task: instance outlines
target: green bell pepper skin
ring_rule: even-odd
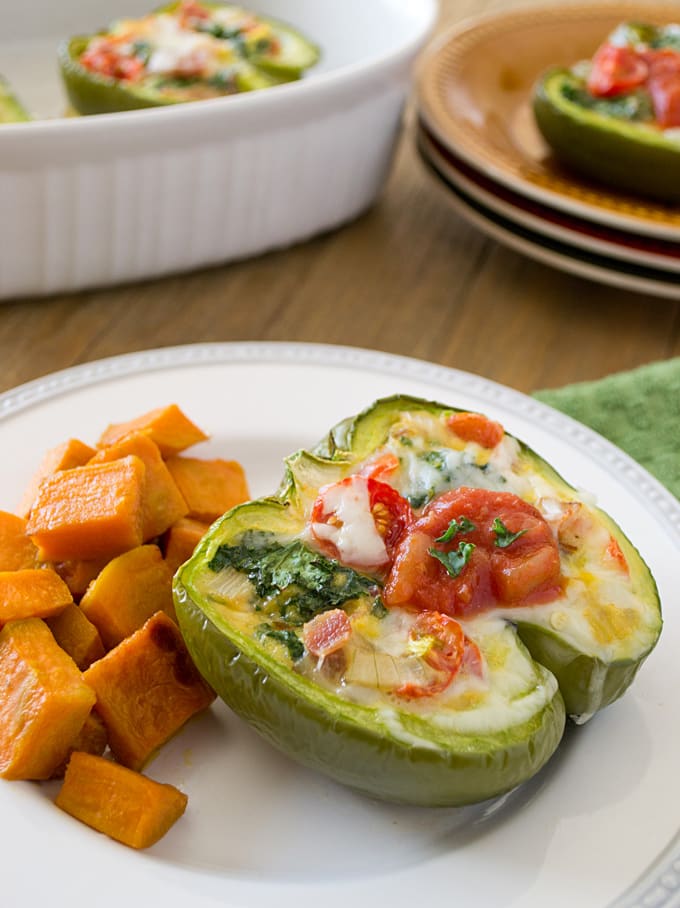
[[[497,734],[482,736],[450,735],[444,740],[433,738],[425,723],[416,719],[398,726],[402,734],[395,733],[394,723],[385,722],[375,710],[355,705],[318,687],[283,666],[247,638],[239,637],[219,613],[192,599],[190,577],[185,584],[181,571],[174,585],[176,609],[182,633],[197,667],[219,696],[266,740],[300,763],[366,795],[391,802],[423,806],[461,806],[499,796],[536,774],[553,754],[562,737],[565,720],[564,705],[558,691],[547,704],[527,722]]]
[[[476,638],[487,661],[501,667],[488,683],[500,708],[484,713],[486,700],[471,708],[445,699],[423,710],[390,695],[367,700],[342,696],[338,687],[321,684],[291,650],[286,654],[281,631],[275,644],[252,631],[258,621],[272,618],[271,603],[304,601],[305,585],[275,549],[274,570],[289,577],[274,597],[259,590],[257,575],[231,558],[250,534],[304,542],[304,528],[319,488],[352,475],[384,445],[400,443],[400,434],[390,434],[405,416],[428,440],[429,447],[403,449],[410,466],[403,472],[413,482],[412,457],[426,459],[438,450],[430,443],[447,444],[446,418],[460,411],[438,403],[404,396],[382,399],[355,417],[340,422],[312,451],[299,451],[287,459],[284,478],[275,496],[238,506],[214,524],[189,561],[175,574],[175,605],[180,626],[195,664],[226,703],[276,746],[299,761],[365,794],[397,802],[435,806],[467,804],[499,795],[535,775],[556,749],[563,733],[566,711],[580,722],[624,693],[657,640],[662,626],[656,585],[639,554],[611,518],[590,506],[599,533],[615,540],[626,559],[634,617],[614,621],[616,633],[603,643],[596,637],[611,630],[596,614],[592,634],[579,612],[578,633],[555,629],[556,608],[586,611],[593,603],[558,598],[555,603],[494,608],[488,632]],[[562,502],[579,501],[576,492],[536,453],[506,433],[504,444],[515,459],[516,476],[531,476],[535,496],[549,492]],[[481,488],[503,488],[506,478],[487,467],[466,466],[465,480],[479,476]],[[504,698],[505,668],[522,677],[522,692]],[[243,585],[249,589],[245,600],[254,601],[255,612],[243,612]],[[451,489],[466,483],[447,474],[441,479]],[[466,628],[466,635],[480,629],[473,621]],[[332,587],[337,591],[341,578],[335,573]],[[514,712],[519,701],[527,704],[522,712]],[[217,565],[224,550],[228,557]]]
[[[32,121],[32,117],[19,101],[13,91],[9,84],[4,78],[0,77],[0,124],[24,122]]]
[[[608,115],[598,106],[585,106],[579,99],[583,97],[584,82],[568,69],[555,68],[543,75],[535,87],[533,99],[533,111],[538,128],[558,161],[577,172],[605,185],[665,202],[680,202],[680,140],[665,135],[663,131],[647,123]]]

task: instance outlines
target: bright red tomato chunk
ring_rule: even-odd
[[[605,42],[598,50],[593,58],[591,69],[587,84],[588,90],[597,97],[610,97],[629,92],[645,83],[649,70],[645,59],[632,48],[628,47],[620,47]]]
[[[505,434],[503,426],[499,423],[491,420],[484,415],[472,412],[460,412],[454,414],[448,419],[447,424],[458,437],[467,442],[475,442],[485,448],[491,449],[501,442]]]
[[[449,616],[433,611],[425,611],[418,616],[409,634],[414,641],[430,637],[431,644],[424,657],[428,665],[438,673],[428,685],[404,684],[394,692],[399,696],[412,699],[432,696],[446,689],[462,668],[477,675],[482,675],[482,658],[478,646],[465,635],[459,623]]]
[[[499,605],[516,606],[546,601],[560,593],[560,560],[558,547],[550,528],[538,510],[514,494],[471,488],[460,488],[441,495],[428,506],[399,544],[384,590],[384,600],[387,606],[409,605],[453,616],[467,616]]]

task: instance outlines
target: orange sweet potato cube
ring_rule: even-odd
[[[131,454],[137,456],[144,462],[146,469],[143,497],[143,540],[147,541],[161,535],[174,523],[188,513],[188,507],[161,456],[160,450],[151,437],[140,432],[135,432],[101,450],[92,458],[91,463],[109,462]]]
[[[186,517],[180,519],[171,527],[166,535],[165,548],[165,559],[173,575],[178,567],[191,557],[196,547],[209,528],[209,524]]]
[[[164,407],[157,408],[134,419],[123,423],[109,425],[98,441],[98,447],[106,447],[135,432],[141,432],[148,435],[158,446],[164,458],[176,454],[197,443],[205,440],[209,437],[188,418],[175,403]]]
[[[26,533],[26,520],[20,516],[0,510],[0,571],[11,571],[29,568],[34,568],[38,566],[38,550]]]
[[[46,619],[46,622],[57,642],[71,657],[81,671],[86,670],[91,663],[102,657],[105,653],[104,645],[97,629],[87,617],[78,605],[71,603],[56,617]]]
[[[55,779],[63,778],[71,755],[75,752],[82,752],[100,756],[105,752],[108,742],[106,727],[97,712],[93,709],[86,718],[85,722],[72,743],[65,759],[54,771],[50,778]]]
[[[238,462],[219,459],[209,460],[178,456],[167,459],[167,465],[189,508],[189,516],[200,521],[211,523],[224,513],[236,505],[248,500],[249,496],[248,486],[243,468]]]
[[[95,560],[73,560],[53,562],[52,566],[67,585],[75,599],[80,599],[89,585],[98,575],[111,558],[107,557]]]
[[[92,560],[112,556],[141,544],[143,527],[142,499],[145,477],[145,465],[137,456],[128,456],[109,463],[87,465],[53,474],[45,479],[41,484],[28,521],[27,531],[45,559],[52,561],[73,560]]]
[[[37,617],[8,623],[0,632],[0,776],[9,779],[47,779],[64,760],[72,743],[81,729],[95,702],[95,693],[84,681],[74,662],[58,645],[46,624]]]
[[[48,476],[58,471],[71,469],[85,464],[92,457],[95,452],[93,448],[79,440],[72,438],[47,451],[44,456],[36,472],[33,476],[24,492],[22,499],[17,509],[18,513],[25,517],[29,514],[41,483]]]
[[[188,802],[187,796],[173,786],[155,781],[104,758],[74,751],[70,759],[63,784],[55,802],[58,807],[93,828],[124,844],[137,849],[149,847],[158,841],[184,813]]]
[[[110,747],[117,761],[137,771],[149,760],[156,750],[181,728],[190,717],[209,706],[216,696],[199,674],[190,657],[178,628],[164,612],[158,612],[140,628],[87,670],[84,679],[97,693],[97,709],[107,728]]]
[[[0,627],[10,621],[32,617],[45,618],[60,614],[72,601],[72,596],[67,586],[55,572],[48,568],[35,568],[0,572]]]
[[[80,602],[80,608],[85,616],[97,628],[107,650],[114,647],[144,624],[152,615],[161,610],[173,616],[174,612],[172,597],[172,574],[157,545],[150,544],[137,547],[112,559],[90,585]]]

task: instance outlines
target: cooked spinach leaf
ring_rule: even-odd
[[[303,643],[294,631],[289,629],[278,629],[267,623],[263,623],[256,628],[256,634],[261,639],[268,638],[273,639],[283,644],[287,649],[291,659],[295,662],[299,661],[303,656],[305,651]]]

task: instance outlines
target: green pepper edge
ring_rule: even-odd
[[[569,69],[555,68],[544,73],[534,87],[532,104],[535,121],[543,137],[559,162],[579,173],[611,187],[665,202],[680,202],[680,144],[664,137],[662,132],[654,127],[633,123],[586,109],[564,97],[561,89],[567,82],[582,89],[583,83]]]

